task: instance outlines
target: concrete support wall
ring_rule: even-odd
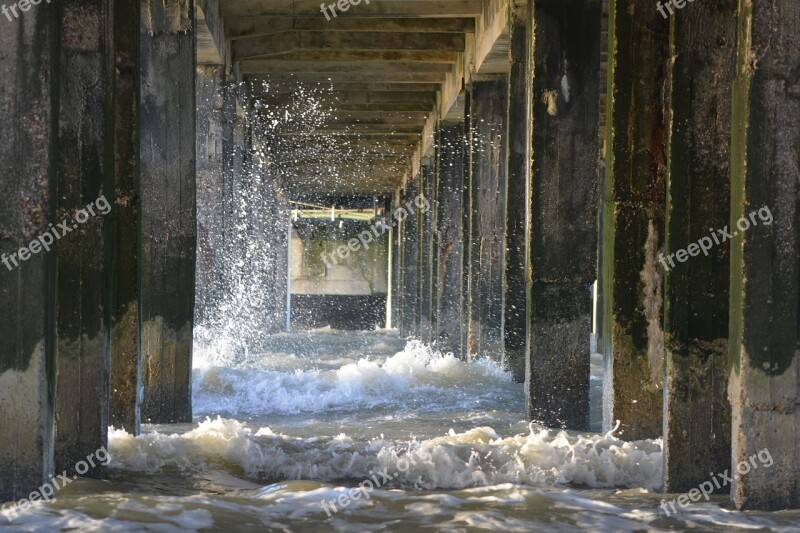
[[[58,109],[56,115],[56,144],[61,147],[74,147],[68,150],[59,150],[56,159],[56,220],[66,220],[70,229],[57,243],[56,308],[55,324],[57,359],[55,465],[57,471],[68,470],[107,442],[109,403],[110,290],[104,253],[105,233],[111,230],[111,219],[107,218],[112,208],[105,195],[113,184],[115,132],[111,118],[114,90],[113,29],[106,24],[112,2],[105,0],[67,0],[52,8],[60,25]],[[89,469],[85,476],[102,477],[104,467]]]
[[[633,440],[658,437],[662,434],[663,335],[661,323],[662,301],[662,268],[658,261],[659,250],[663,248],[667,129],[665,112],[669,55],[668,21],[656,10],[650,0],[611,0],[609,8],[609,89],[603,222],[603,263],[601,270],[604,303],[602,333],[605,340],[604,430],[610,430],[619,419],[621,438]]]
[[[737,508],[769,510],[800,507],[800,350],[800,127],[800,92],[798,32],[800,25],[800,3],[794,0],[776,0],[757,2],[741,0],[739,4],[737,70],[733,94],[731,194],[731,228],[740,232],[731,244],[730,337],[731,369],[729,391],[732,408],[732,466],[740,476],[733,484],[732,493]],[[765,448],[774,462],[771,466],[754,469],[745,475],[738,465],[761,451],[757,464],[764,463]],[[736,225],[742,217],[751,221],[751,227],[745,230],[747,224]],[[757,217],[751,218],[751,213],[765,208]],[[764,220],[774,219],[769,226]]]
[[[186,0],[146,0],[141,3],[141,188],[142,194],[141,215],[142,227],[141,256],[141,328],[144,395],[142,409],[143,421],[155,423],[191,422],[191,371],[196,235],[195,182],[195,89],[194,4]]]
[[[529,416],[551,427],[587,429],[589,409],[589,347],[592,324],[591,285],[596,275],[597,235],[599,92],[601,1],[570,1],[537,1],[531,14],[534,46],[531,200],[531,247],[529,265],[532,275],[531,302],[530,361],[528,366]]]
[[[139,25],[140,9],[137,3],[126,0],[114,0],[115,76],[115,139],[116,151],[113,189],[113,211],[110,215],[113,235],[110,248],[109,267],[111,274],[111,299],[110,405],[109,424],[122,429],[137,435],[140,428],[140,397],[141,373],[138,331],[139,295],[139,136],[138,131],[139,109],[139,56],[140,34]]]
[[[58,76],[57,64],[50,53],[56,33],[49,10],[39,8],[30,12],[12,24],[5,21],[0,37],[0,124],[0,161],[4,162],[0,180],[0,317],[0,429],[0,502],[25,498],[53,473],[53,436],[55,373],[55,352],[52,321],[53,253],[38,253],[17,266],[9,258],[49,229],[48,224],[55,222],[53,199],[55,192],[53,126],[55,117],[52,98]]]
[[[507,123],[508,77],[504,74],[485,79],[473,81],[470,112],[472,116],[471,149],[472,220],[471,235],[472,256],[470,280],[471,303],[470,308],[469,357],[490,356],[500,361],[503,351],[503,315],[505,236],[505,221],[507,185]]]
[[[717,247],[708,229],[727,227],[730,216],[730,137],[731,87],[735,70],[737,0],[719,0],[713,3],[693,4],[691,16],[672,16],[672,55],[675,59],[671,71],[670,117],[666,228],[663,256],[657,268],[666,274],[664,297],[664,339],[666,363],[664,404],[664,491],[669,492],[687,492],[707,480],[710,472],[724,472],[730,464],[730,406],[726,395],[728,369],[729,243]],[[695,244],[702,239],[706,254]]]
[[[437,291],[438,311],[436,339],[442,352],[452,352],[458,357],[462,357],[461,346],[461,331],[463,320],[463,289],[464,279],[462,274],[464,265],[463,226],[463,196],[465,173],[464,157],[465,153],[464,121],[444,122],[441,128],[438,154],[439,158],[438,205],[437,217],[438,245],[438,280]]]
[[[504,318],[504,363],[513,374],[515,381],[524,383],[529,325],[527,310],[529,303],[529,277],[526,258],[530,241],[530,226],[527,221],[530,210],[530,174],[531,114],[528,102],[530,94],[528,72],[529,49],[532,42],[528,37],[527,8],[511,9],[511,69],[509,81],[508,120],[508,194],[506,218],[506,264],[505,268],[506,286]]]

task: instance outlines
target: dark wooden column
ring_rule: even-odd
[[[141,252],[141,330],[144,395],[142,410],[143,421],[153,423],[191,422],[191,368],[196,249],[195,84],[194,5],[180,0],[145,0],[141,3],[142,13],[141,40],[141,188],[142,194],[141,217],[142,229]]]

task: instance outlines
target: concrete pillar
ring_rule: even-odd
[[[60,25],[58,111],[55,134],[59,148],[56,160],[56,221],[66,221],[70,230],[58,240],[56,252],[57,261],[55,326],[57,358],[55,461],[56,471],[73,471],[75,465],[106,444],[109,421],[109,388],[111,293],[109,283],[112,278],[104,246],[113,228],[111,221],[116,183],[114,178],[116,133],[112,116],[115,79],[113,28],[108,26],[107,17],[113,3],[109,0],[67,0],[51,7]],[[81,474],[90,477],[103,477],[105,468],[100,465]],[[132,124],[122,124],[122,128],[130,128]]]
[[[738,509],[774,510],[800,507],[800,332],[800,93],[798,33],[800,26],[800,4],[794,0],[739,1],[737,70],[733,93],[730,229],[738,232],[731,244],[730,323],[729,337],[731,362],[729,391],[732,408],[732,465],[739,475],[732,487],[732,497]],[[760,466],[745,474],[743,464],[749,462]],[[757,459],[748,459],[761,452]]]
[[[438,244],[438,274],[439,282],[437,288],[438,313],[437,322],[437,341],[442,352],[452,352],[462,358],[461,345],[461,331],[463,320],[463,290],[464,278],[462,274],[464,257],[463,234],[463,197],[465,173],[464,158],[464,121],[455,121],[442,123],[438,150],[439,164],[437,231],[439,235]]]
[[[139,20],[140,10],[138,3],[125,0],[115,0],[114,8],[115,40],[115,132],[116,158],[113,210],[110,221],[113,235],[110,262],[112,299],[110,369],[110,403],[109,424],[122,429],[137,435],[140,429],[140,399],[141,372],[138,333],[139,289],[139,177],[138,170],[139,148],[139,106],[138,95],[140,40]]]
[[[472,264],[470,289],[471,293],[470,357],[487,356],[500,360],[503,352],[503,324],[504,268],[505,244],[504,240],[506,201],[508,75],[494,75],[472,81],[471,113],[473,130],[471,134],[472,171]]]
[[[414,209],[416,210],[408,216],[418,218],[418,226],[420,249],[420,260],[419,296],[420,300],[419,337],[425,342],[431,342],[433,307],[433,253],[434,233],[432,223],[432,212],[430,208],[426,211]],[[424,198],[432,208],[434,178],[435,174],[434,157],[429,157],[421,163],[420,178],[420,196]]]
[[[529,284],[526,256],[530,240],[530,226],[526,223],[530,207],[530,143],[531,115],[528,103],[529,90],[528,67],[530,41],[527,34],[527,9],[523,6],[516,6],[512,3],[510,22],[511,48],[511,68],[509,80],[508,117],[508,195],[506,217],[506,264],[505,269],[506,285],[504,317],[504,362],[517,382],[525,382],[526,357],[529,326],[527,313]]]
[[[603,263],[601,270],[604,303],[603,318],[603,336],[605,340],[604,430],[610,430],[618,419],[621,423],[619,436],[631,440],[659,437],[662,433],[663,335],[661,323],[662,299],[662,269],[657,256],[663,245],[666,159],[666,75],[669,59],[669,41],[668,22],[654,7],[650,0],[611,0],[609,8],[609,81],[603,230]]]
[[[402,334],[407,337],[418,335],[419,304],[419,253],[418,218],[413,216],[406,216],[403,221],[403,284],[403,327]],[[419,177],[413,181],[408,183],[403,195],[403,206],[417,196]]]
[[[465,130],[463,163],[464,167],[464,178],[462,182],[462,243],[463,251],[462,266],[461,353],[462,360],[470,360],[470,333],[472,325],[472,311],[473,231],[473,193],[473,178],[472,167],[474,158],[471,147],[473,142],[474,123],[471,111],[472,105],[472,90],[471,85],[467,85],[464,90],[465,111],[464,122],[464,131]]]
[[[224,203],[225,177],[223,150],[224,95],[223,90],[224,68],[220,65],[198,65],[196,71],[197,139],[197,250],[195,319],[197,323],[205,323],[215,318],[219,312],[218,304],[222,296],[226,271],[224,251],[225,207]]]
[[[143,421],[154,423],[191,422],[191,368],[193,315],[195,284],[194,276],[196,243],[195,176],[195,85],[194,4],[185,0],[144,0],[141,4],[142,11],[141,42],[141,216],[142,230],[141,253],[141,329],[144,393],[142,411]]]
[[[40,6],[12,23],[4,20],[0,38],[0,136],[0,159],[3,163],[3,171],[0,175],[0,337],[0,434],[0,502],[26,498],[53,473],[54,372],[55,354],[52,331],[52,295],[54,252],[32,254],[23,262],[19,262],[19,250],[49,230],[48,223],[55,223],[54,207],[50,202],[55,189],[55,163],[52,159],[54,126],[53,91],[57,89],[57,65],[51,53],[57,32],[49,11]]]
[[[671,17],[673,38],[671,56],[675,58],[671,68],[670,120],[666,226],[663,261],[657,267],[666,274],[664,297],[664,339],[666,363],[664,404],[664,490],[671,493],[686,492],[707,480],[710,472],[722,472],[730,466],[730,406],[726,394],[728,372],[729,245],[716,246],[708,229],[725,227],[730,217],[730,138],[731,86],[735,74],[736,18],[737,0],[720,0],[715,2],[691,5],[691,16]],[[702,239],[706,254],[695,244]]]
[[[531,249],[529,267],[532,273],[530,351],[527,380],[529,417],[548,426],[582,430],[588,428],[589,400],[589,347],[592,324],[591,285],[596,275],[597,229],[600,36],[601,0],[537,1],[531,14],[534,44],[532,158]]]

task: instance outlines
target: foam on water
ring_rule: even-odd
[[[201,471],[208,468],[227,468],[235,474],[262,481],[293,480],[331,481],[368,478],[376,472],[383,471],[392,477],[391,485],[408,489],[458,489],[507,483],[542,485],[569,484],[597,488],[624,487],[642,487],[655,490],[661,483],[661,440],[630,442],[621,441],[612,435],[575,435],[538,428],[532,425],[528,434],[501,437],[491,428],[483,427],[460,433],[453,432],[434,439],[399,441],[378,438],[365,442],[355,440],[344,434],[303,439],[275,433],[269,428],[253,429],[236,420],[218,418],[204,420],[196,429],[184,434],[149,433],[134,437],[121,429],[110,432],[112,468],[153,473],[169,468],[192,471]]]
[[[203,415],[219,413],[245,415],[266,415],[272,413],[325,413],[335,409],[355,410],[363,407],[391,406],[395,407],[407,405],[409,398],[429,397],[435,404],[437,399],[446,399],[443,407],[452,408],[452,400],[473,402],[485,393],[492,393],[495,385],[512,383],[511,375],[496,362],[487,359],[471,364],[458,360],[452,355],[434,351],[417,341],[410,341],[403,351],[385,359],[381,356],[363,357],[354,362],[338,359],[315,359],[298,357],[293,354],[276,355],[234,368],[211,364],[206,355],[195,368],[193,405],[196,413]],[[387,345],[379,343],[372,347],[384,349]],[[470,389],[471,395],[463,394]]]

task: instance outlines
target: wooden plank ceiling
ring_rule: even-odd
[[[355,6],[344,0],[345,13],[337,6],[337,16],[328,21],[321,11],[320,0],[198,0],[198,24],[203,26],[198,36],[198,62],[208,56],[208,42],[213,42],[220,62],[241,81],[252,82],[260,105],[280,109],[291,105],[299,86],[309,89],[323,106],[326,118],[309,129],[301,122],[280,134],[279,150],[271,150],[280,168],[279,176],[286,191],[297,194],[385,194],[394,191],[418,171],[421,159],[430,151],[436,122],[457,106],[457,100],[466,79],[495,57],[507,57],[507,0],[369,0],[362,0]]]

